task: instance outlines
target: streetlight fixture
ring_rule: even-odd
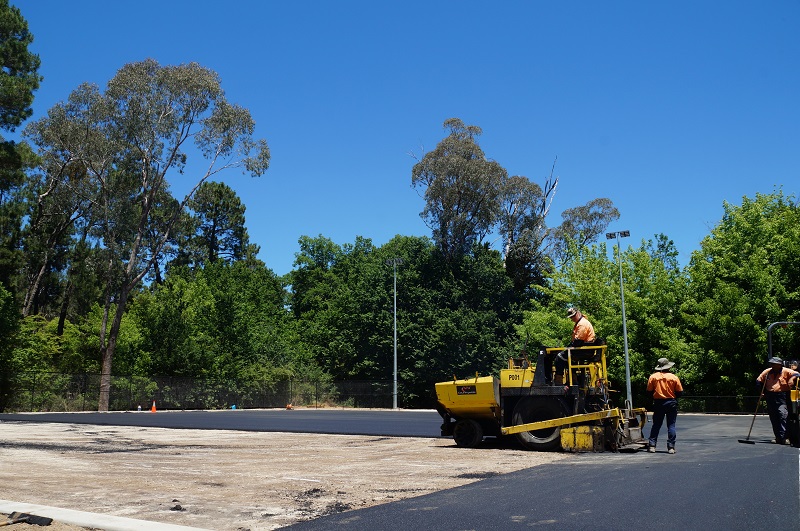
[[[626,375],[626,387],[628,407],[633,409],[629,360],[628,344],[626,322],[623,281],[621,257],[620,237],[629,237],[631,233],[627,230],[606,233],[606,239],[612,239],[616,238],[617,242],[617,259],[619,266],[621,305],[623,330],[624,346],[625,369]]]
[[[393,338],[394,348],[393,383],[393,408],[394,410],[398,409],[398,375],[397,352],[397,270],[397,266],[402,264],[403,262],[402,258],[395,257],[386,261],[386,264],[393,266],[394,288],[394,303],[393,307],[394,319],[394,334]]]

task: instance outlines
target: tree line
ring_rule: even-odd
[[[658,357],[673,358],[690,394],[742,394],[765,362],[766,328],[771,322],[798,320],[800,223],[797,199],[778,190],[724,206],[725,214],[683,268],[673,242],[663,233],[624,249],[610,250],[600,238],[620,214],[608,197],[562,211],[560,224],[549,227],[550,206],[559,186],[552,168],[539,184],[524,176],[511,176],[479,147],[480,127],[452,118],[444,122],[445,135],[434,150],[420,155],[410,169],[410,183],[423,197],[421,216],[432,232],[429,237],[399,235],[379,247],[363,236],[350,243],[336,243],[322,235],[301,235],[292,272],[279,277],[257,257],[260,248],[249,240],[244,203],[221,179],[236,170],[259,177],[267,172],[271,155],[265,140],[254,137],[255,123],[247,109],[226,100],[218,74],[195,63],[165,67],[151,59],[124,65],[104,88],[85,82],[40,118],[24,126],[21,142],[2,139],[0,179],[0,411],[15,393],[12,375],[27,371],[100,374],[99,410],[107,409],[112,375],[177,376],[268,382],[288,378],[390,380],[393,372],[394,272],[397,276],[397,327],[401,407],[431,406],[433,383],[459,376],[494,373],[519,349],[564,344],[572,328],[564,313],[568,306],[578,305],[609,344],[611,374],[619,389],[625,387],[618,267],[623,269],[630,362],[634,391],[639,394]],[[5,63],[1,76],[0,128],[12,132],[30,118],[40,59],[26,50],[32,39],[20,11],[0,0],[0,45]],[[796,357],[800,331],[790,327],[775,331],[775,352]],[[176,198],[169,185],[188,178],[192,183],[187,194]],[[206,161],[202,175],[188,174],[195,158]]]

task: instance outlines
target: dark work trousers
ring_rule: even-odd
[[[648,444],[652,447],[656,447],[658,435],[665,417],[667,421],[667,431],[668,437],[667,448],[674,448],[676,440],[676,422],[678,411],[678,404],[677,399],[654,399],[654,407],[652,425]]]
[[[786,432],[788,413],[787,398],[785,392],[765,392],[764,395],[766,400],[768,412],[775,438],[778,443],[782,443],[786,436]]]

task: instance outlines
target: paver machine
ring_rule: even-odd
[[[445,436],[452,436],[459,447],[475,447],[487,436],[515,436],[526,449],[537,450],[595,451],[637,449],[648,444],[643,437],[643,428],[647,420],[646,409],[633,409],[627,401],[625,408],[612,407],[606,365],[606,344],[576,347],[540,348],[533,364],[524,349],[518,357],[509,359],[507,368],[501,369],[499,378],[492,376],[481,376],[436,383],[435,387],[437,396],[437,409],[443,420],[440,433]],[[561,384],[553,384],[553,361],[557,355],[566,360],[566,373]]]

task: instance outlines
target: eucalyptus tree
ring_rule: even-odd
[[[531,296],[530,286],[542,282],[553,263],[565,258],[566,239],[574,239],[584,244],[595,241],[612,220],[619,219],[619,212],[607,198],[594,199],[585,205],[568,209],[562,213],[563,223],[555,229],[547,227],[546,221],[558,184],[558,178],[553,176],[552,169],[543,187],[522,176],[509,176],[500,164],[487,158],[476,139],[483,133],[480,127],[465,124],[459,118],[450,118],[443,123],[449,134],[430,152],[424,155],[412,168],[412,186],[424,192],[425,206],[421,216],[432,231],[434,241],[450,264],[472,251],[475,244],[483,245],[490,234],[499,234],[506,272],[512,278],[516,293],[523,298]]]
[[[477,137],[483,133],[480,127],[465,124],[458,117],[444,121],[444,128],[450,132],[432,151],[426,154],[412,168],[412,186],[424,191],[425,206],[421,216],[432,232],[434,241],[445,257],[450,261],[469,252],[474,243],[480,243],[490,233],[497,222],[500,206],[499,202],[503,181],[507,176],[506,170],[496,162],[487,158],[477,142]]]
[[[39,173],[33,173],[28,183],[33,199],[30,204],[26,234],[24,241],[26,260],[25,268],[27,280],[22,312],[25,317],[43,307],[51,306],[54,301],[42,298],[46,277],[51,272],[59,273],[69,266],[63,255],[68,253],[74,233],[81,232],[86,235],[90,221],[89,216],[92,206],[90,183],[83,165],[71,161],[57,160],[43,152]],[[34,133],[29,136],[35,141],[44,141],[43,137]],[[33,123],[29,131],[33,132],[36,128]]]
[[[610,223],[619,219],[620,213],[609,198],[598,198],[589,201],[584,205],[567,209],[561,214],[562,222],[558,227],[554,228],[550,236],[552,241],[551,246],[552,255],[555,260],[561,262],[568,259],[569,255],[567,251],[568,241],[573,240],[579,245],[587,245],[594,242],[603,234]]]
[[[212,176],[226,169],[237,168],[254,175],[261,175],[267,170],[270,155],[265,141],[253,139],[255,123],[247,110],[226,100],[216,73],[195,63],[164,67],[151,59],[123,66],[109,82],[103,94],[96,85],[82,85],[69,98],[77,104],[75,120],[64,104],[57,104],[44,118],[33,124],[32,131],[43,155],[67,164],[81,164],[91,184],[91,224],[96,245],[101,248],[106,261],[103,318],[100,328],[100,351],[102,362],[99,407],[101,411],[108,409],[113,358],[123,316],[132,293],[159,259],[160,254],[184,208],[199,186]],[[181,201],[176,202],[171,216],[156,215],[156,205],[163,193],[169,189],[168,177],[176,177],[188,170],[189,156],[197,153],[207,160],[206,169],[198,173],[195,182]],[[90,129],[84,126],[87,116],[94,118]],[[53,118],[64,114],[63,123]]]
[[[513,279],[515,290],[519,293],[526,293],[532,284],[541,284],[547,272],[551,266],[546,247],[546,242],[549,231],[545,220],[549,213],[551,202],[556,190],[558,179],[554,179],[551,171],[550,177],[545,181],[545,189],[523,176],[513,176],[503,180],[501,196],[501,207],[499,221],[499,231],[503,238],[505,267],[508,274]]]

